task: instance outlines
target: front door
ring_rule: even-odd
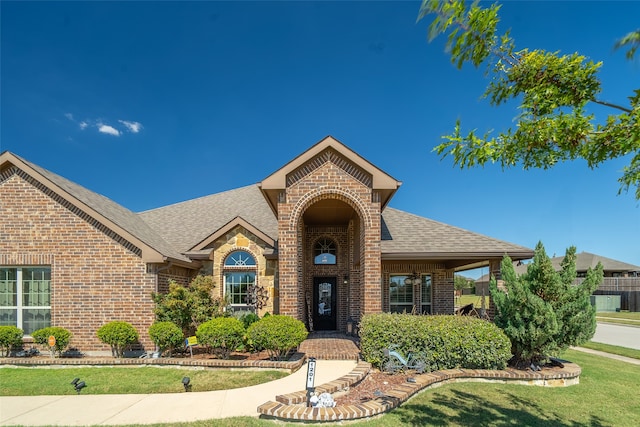
[[[336,330],[336,321],[337,317],[336,296],[337,292],[336,285],[337,282],[336,277],[314,277],[314,309],[313,322],[315,330]]]

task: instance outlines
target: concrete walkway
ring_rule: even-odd
[[[139,395],[80,395],[17,397],[0,397],[0,426],[17,425],[28,426],[61,425],[67,426],[145,424],[183,422],[240,416],[258,417],[257,407],[281,394],[305,390],[307,368],[306,363],[296,372],[282,379],[250,387],[226,390],[205,392]],[[315,386],[343,377],[356,367],[356,360],[318,360],[316,366]]]
[[[604,352],[596,350],[580,347],[571,347],[571,349],[587,353],[596,355],[613,359],[637,365],[640,365],[640,359],[636,359],[618,355]]]

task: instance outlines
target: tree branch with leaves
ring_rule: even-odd
[[[434,151],[443,157],[452,156],[455,164],[463,169],[497,162],[503,169],[520,165],[525,169],[536,168],[547,169],[562,161],[585,159],[589,168],[595,168],[609,160],[630,156],[630,162],[622,170],[619,193],[635,188],[635,198],[640,200],[640,89],[634,89],[627,104],[614,104],[598,98],[602,88],[598,75],[602,62],[594,62],[577,53],[567,55],[538,49],[515,49],[515,42],[508,32],[498,34],[499,4],[481,7],[477,1],[469,4],[461,0],[423,0],[418,21],[428,16],[433,18],[429,26],[429,41],[440,35],[447,35],[446,47],[451,56],[451,60],[460,70],[466,62],[476,67],[486,66],[490,81],[483,95],[495,107],[512,100],[520,103],[515,125],[496,134],[489,132],[480,135],[474,130],[463,133],[460,121],[456,122],[453,133],[443,136],[443,142],[435,147]],[[615,48],[628,48],[627,57],[631,59],[640,45],[640,30],[628,34],[617,42]],[[604,119],[597,119],[588,108],[590,104],[597,104],[614,110]]]

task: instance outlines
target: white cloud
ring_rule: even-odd
[[[133,133],[137,133],[143,128],[142,123],[123,120],[117,120],[121,123],[127,128],[127,130]]]
[[[97,126],[98,126],[98,131],[102,133],[104,133],[115,136],[120,136],[121,132],[113,127],[111,126],[99,123]]]
[[[72,121],[74,120],[73,115],[72,113],[65,113],[64,115],[67,119]]]
[[[83,121],[79,123],[79,126],[81,130],[87,129],[86,128],[90,125],[85,121]]]

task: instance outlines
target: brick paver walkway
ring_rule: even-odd
[[[313,357],[317,359],[328,360],[359,360],[360,353],[357,338],[348,336],[347,335],[331,331],[326,332],[322,331],[317,331],[309,334],[307,338],[300,346],[299,351],[306,354],[308,358]]]

